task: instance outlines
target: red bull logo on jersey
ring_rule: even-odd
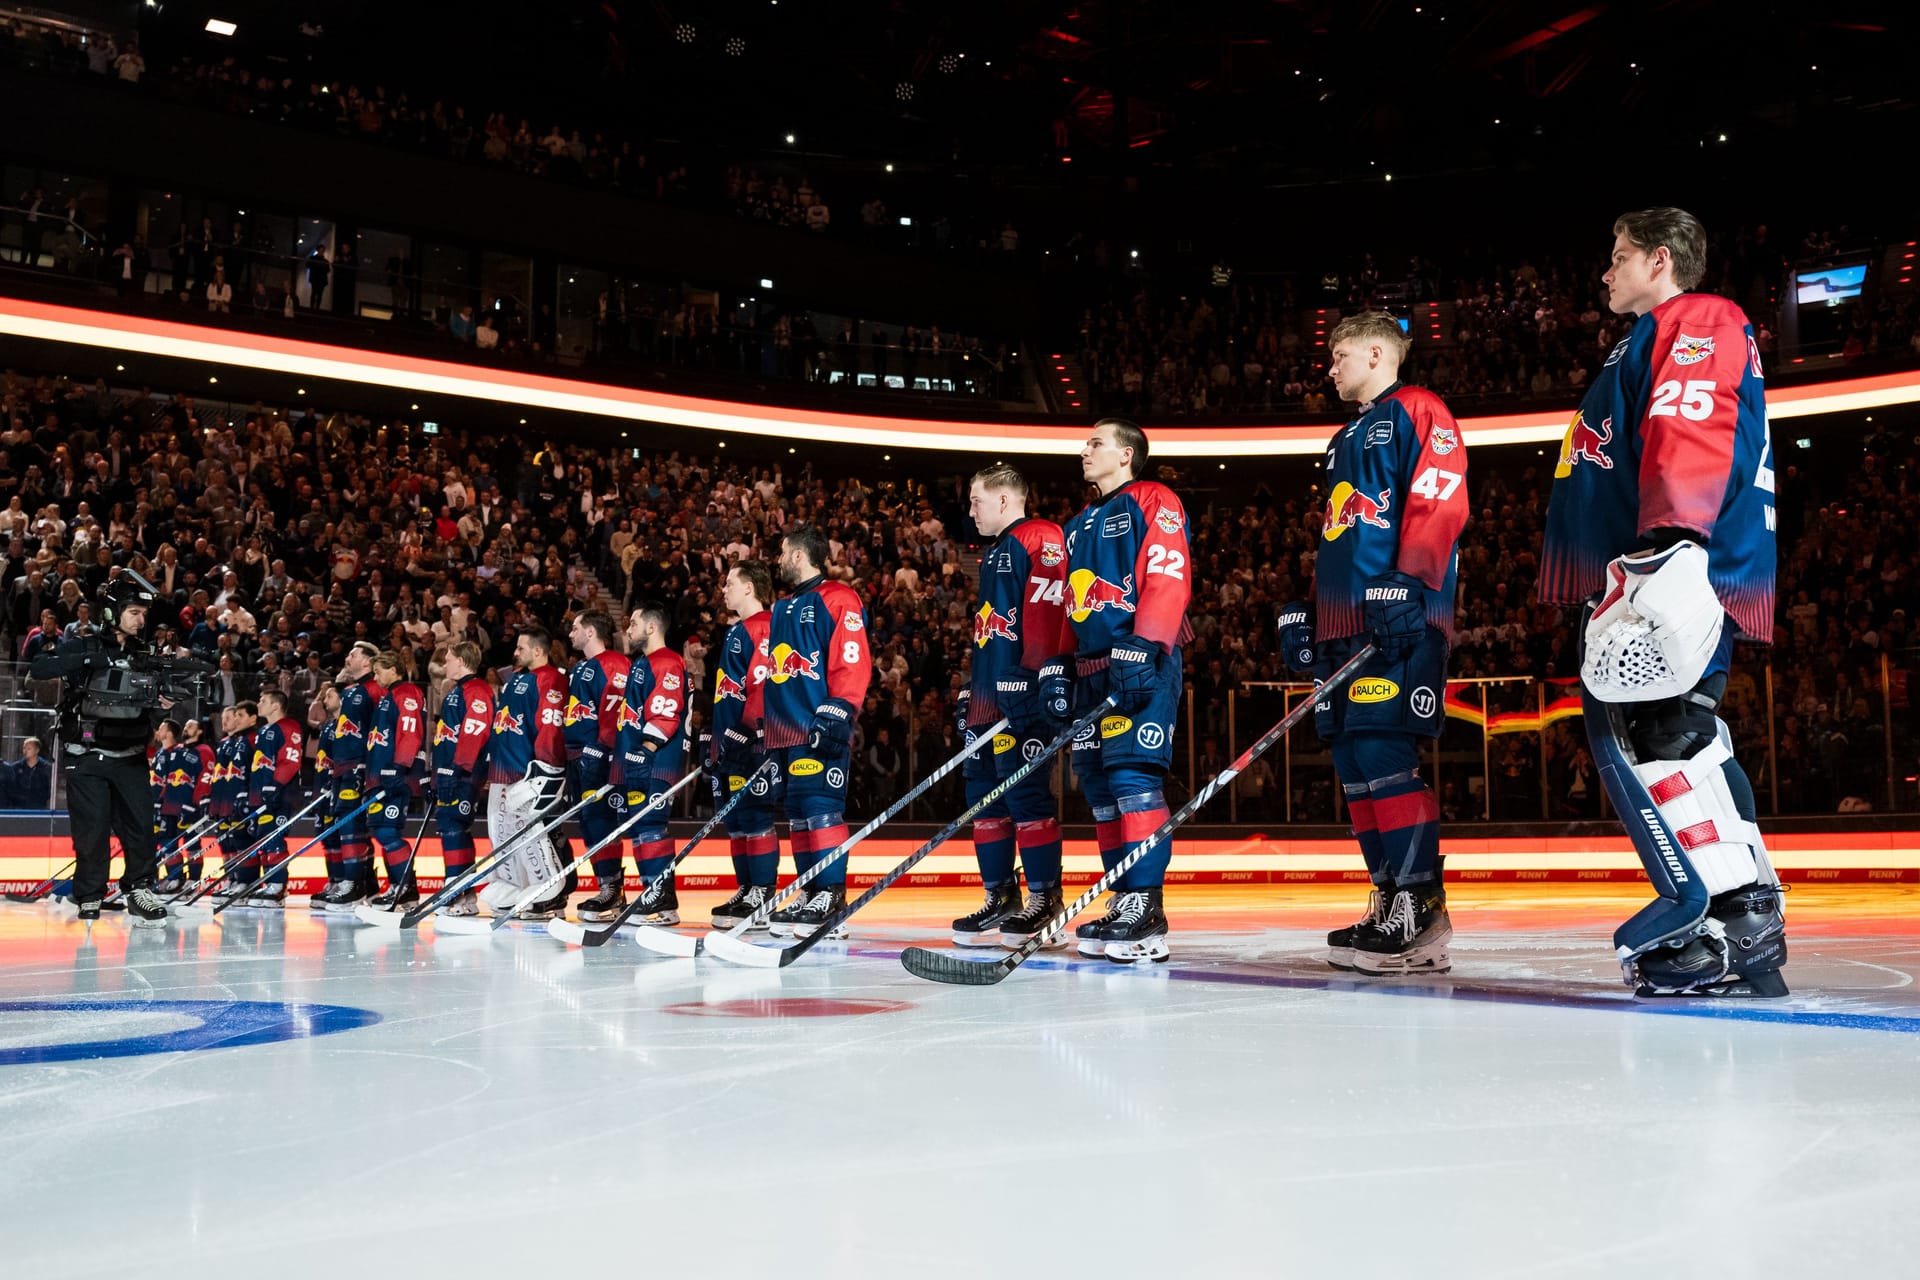
[[[1061,543],[1043,542],[1040,552],[1040,563],[1047,567],[1053,567],[1059,565],[1065,558],[1064,548]]]
[[[1334,487],[1326,508],[1323,524],[1323,538],[1328,541],[1334,540],[1361,522],[1385,530],[1393,527],[1387,516],[1391,506],[1392,494],[1390,488],[1381,490],[1377,496],[1370,496],[1356,489],[1349,482],[1341,481]]]
[[[444,721],[440,721],[436,725],[432,744],[437,747],[443,744],[456,741],[458,736],[457,732],[451,725]]]
[[[385,730],[377,728],[369,734],[368,743],[369,747],[385,746],[390,745],[391,739]]]
[[[777,684],[802,676],[813,679],[820,678],[819,654],[803,655],[783,641],[774,647],[770,657],[771,662],[768,679]]]
[[[1458,433],[1455,428],[1435,425],[1431,430],[1429,437],[1429,447],[1436,456],[1446,456],[1453,452],[1459,445]]]
[[[1612,417],[1605,418],[1597,430],[1585,420],[1583,411],[1576,411],[1569,425],[1555,471],[1555,479],[1561,479],[1570,476],[1575,465],[1581,462],[1597,464],[1603,469],[1612,470],[1613,462],[1604,451],[1604,446],[1613,440]]]
[[[1714,353],[1714,337],[1693,337],[1682,333],[1676,339],[1671,349],[1671,356],[1675,364],[1690,365],[1704,361]]]
[[[1133,588],[1133,576],[1128,574],[1121,585],[1116,585],[1098,575],[1088,568],[1074,569],[1069,575],[1067,584],[1071,598],[1069,614],[1073,622],[1082,622],[1095,613],[1110,608],[1132,613],[1136,610],[1130,599]]]
[[[170,787],[177,787],[187,785],[189,781],[189,777],[185,770],[176,769],[169,772],[165,778],[165,784]]]
[[[642,708],[623,702],[620,707],[616,726],[618,731],[635,730],[644,730],[646,722]]]
[[[1183,526],[1182,516],[1177,512],[1167,508],[1162,508],[1155,514],[1155,524],[1164,534],[1171,535],[1178,534]]]
[[[495,734],[507,734],[524,735],[524,718],[513,714],[503,705],[497,709],[492,729]]]
[[[333,728],[333,736],[337,739],[363,736],[360,727],[345,714],[340,714],[336,718]]]
[[[720,672],[716,681],[714,702],[718,703],[731,698],[744,702],[746,698],[746,689],[740,683],[724,672]]]
[[[570,696],[564,714],[564,724],[568,726],[591,721],[598,722],[597,707],[590,701],[584,701]]]
[[[1013,641],[1018,639],[1014,627],[1018,612],[1018,608],[1010,609],[1006,615],[994,609],[991,603],[983,603],[975,616],[973,639],[977,647],[983,648],[990,641],[997,638]]]

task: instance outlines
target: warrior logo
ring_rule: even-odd
[[[1586,462],[1597,464],[1604,469],[1611,470],[1614,462],[1604,453],[1604,447],[1613,440],[1612,417],[1605,418],[1597,430],[1588,424],[1582,411],[1576,411],[1569,425],[1555,471],[1555,479],[1568,478],[1577,463]]]

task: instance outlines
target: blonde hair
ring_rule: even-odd
[[[1396,361],[1404,360],[1410,344],[1397,319],[1385,311],[1364,311],[1341,319],[1333,329],[1328,340],[1328,351],[1344,342],[1378,343],[1382,348],[1393,352]]]

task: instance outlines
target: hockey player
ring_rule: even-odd
[[[579,657],[568,672],[568,697],[564,717],[570,796],[576,803],[592,789],[605,786],[610,780],[617,735],[631,661],[612,647],[615,639],[614,621],[607,612],[595,609],[577,614],[569,632],[569,642]],[[577,914],[582,921],[594,922],[614,919],[625,906],[623,841],[612,841],[594,857],[593,866],[599,889],[596,895],[578,905]],[[601,801],[584,809],[579,816],[581,837],[589,848],[617,829],[619,819],[612,792]]]
[[[484,770],[495,716],[494,692],[486,679],[478,674],[483,652],[474,641],[461,641],[449,647],[444,660],[449,685],[439,706],[432,743],[435,830],[442,850],[445,879],[452,880],[472,867],[475,859],[471,828],[478,804],[478,778]],[[455,898],[444,910],[452,916],[472,916],[478,913],[478,895],[470,890]]]
[[[1027,515],[1028,481],[1015,467],[999,463],[974,473],[969,486],[969,513],[982,536],[990,539],[979,562],[979,599],[974,612],[972,664],[969,687],[961,692],[956,714],[962,738],[970,743],[979,730],[1006,715],[1012,731],[996,735],[990,749],[969,757],[964,767],[968,807],[1044,748],[1050,734],[1040,713],[1035,684],[1037,669],[1060,654],[1066,573],[1065,535],[1056,523]],[[1037,770],[974,819],[972,835],[986,898],[980,910],[952,922],[954,941],[962,946],[1021,945],[1061,908],[1061,838],[1057,805],[1046,770]],[[1023,904],[1014,862],[1016,844],[1026,873],[1027,896]],[[1065,946],[1064,936],[1049,945]]]
[[[256,704],[250,701],[238,703],[222,712],[223,737],[215,749],[214,780],[209,799],[211,810],[219,820],[214,829],[224,868],[232,868],[234,857],[251,843],[253,826],[245,821],[251,811],[249,774],[258,714]]]
[[[181,830],[191,830],[210,814],[209,805],[214,772],[214,747],[206,742],[200,720],[187,720],[183,729],[182,751],[192,753],[185,766],[190,770],[197,769],[192,792],[181,802]],[[196,833],[179,855],[184,862],[187,881],[198,881],[205,868],[202,853],[204,836]]]
[[[1072,765],[1092,811],[1103,864],[1110,869],[1169,817],[1162,780],[1172,761],[1173,733],[1183,680],[1181,648],[1192,634],[1185,615],[1190,596],[1190,562],[1184,509],[1168,487],[1140,478],[1147,469],[1149,446],[1145,433],[1129,420],[1100,420],[1080,454],[1083,475],[1099,495],[1066,526],[1067,571],[1060,652],[1074,656],[1051,659],[1038,670],[1037,687],[1045,715],[1060,728],[1113,694],[1118,708],[1072,743]],[[1116,883],[1106,916],[1077,928],[1080,953],[1120,962],[1165,961],[1170,955],[1162,890],[1172,846],[1164,841]]]
[[[546,822],[562,805],[565,788],[565,753],[564,736],[565,680],[550,660],[551,636],[536,623],[518,629],[514,655],[516,669],[503,685],[497,701],[490,745],[489,796],[489,838],[495,850],[526,826]],[[518,842],[510,858],[496,867],[479,899],[498,912],[506,908],[523,890],[538,885],[552,890],[522,913],[529,919],[551,919],[566,903],[567,891],[555,835],[546,834]]]
[[[286,853],[286,825],[297,809],[295,785],[300,777],[305,729],[289,712],[284,695],[273,689],[261,693],[257,703],[265,725],[254,734],[248,773],[249,794],[243,812],[264,809],[256,819],[254,830],[239,832],[242,851],[272,831],[275,837],[257,851],[247,864],[234,870],[228,892],[266,906],[284,906],[291,867],[281,866],[262,879],[262,869],[278,862]]]
[[[772,606],[769,628],[768,682],[764,689],[765,741],[769,754],[780,762],[796,870],[802,873],[848,838],[844,812],[853,733],[872,673],[866,617],[859,595],[849,585],[826,578],[827,539],[816,527],[802,524],[783,535],[778,566],[792,593]],[[846,860],[842,859],[815,878],[811,894],[771,916],[770,929],[776,936],[808,936],[845,902]]]
[[[1331,335],[1329,376],[1341,398],[1359,406],[1329,444],[1325,476],[1329,492],[1314,567],[1313,602],[1286,605],[1278,618],[1282,653],[1293,668],[1326,677],[1371,639],[1377,653],[1346,687],[1315,706],[1316,729],[1329,746],[1373,888],[1367,916],[1328,935],[1330,965],[1366,973],[1447,972],[1451,926],[1445,907],[1436,797],[1419,773],[1418,743],[1444,729],[1444,691],[1453,624],[1458,537],[1468,517],[1465,447],[1453,416],[1435,395],[1398,381],[1408,343],[1393,316],[1365,311],[1340,321]]]
[[[361,640],[350,647],[336,682],[340,705],[331,722],[331,738],[327,745],[327,768],[332,794],[326,809],[326,833],[322,841],[328,856],[329,886],[310,900],[312,909],[351,913],[356,904],[374,896],[377,890],[371,857],[366,813],[354,813],[364,802],[368,785],[367,755],[377,707],[386,691],[372,675],[372,664],[379,651],[371,642]]]
[[[1606,282],[1612,312],[1636,317],[1571,419],[1556,466],[1542,557],[1541,597],[1556,604],[1588,600],[1581,670],[1587,734],[1601,778],[1659,896],[1615,930],[1614,943],[1627,983],[1642,995],[1784,996],[1787,951],[1779,885],[1757,827],[1753,787],[1731,753],[1731,735],[1715,712],[1725,690],[1733,641],[1771,641],[1775,575],[1774,475],[1759,354],[1748,318],[1724,297],[1692,293],[1705,272],[1705,233],[1697,220],[1681,209],[1653,207],[1617,219]]]
[[[367,770],[376,800],[369,817],[369,835],[380,850],[388,876],[388,888],[372,899],[372,906],[388,910],[418,901],[420,896],[410,864],[403,824],[414,800],[421,795],[424,772],[422,752],[425,741],[425,694],[405,673],[410,660],[394,650],[382,650],[372,663],[373,680],[385,691],[375,708],[374,726],[368,738]]]
[[[616,736],[619,814],[624,816],[676,782],[686,764],[686,680],[684,659],[666,645],[668,618],[663,606],[650,602],[632,610],[625,635],[632,658]],[[647,888],[637,915],[647,923],[676,924],[679,920],[676,887],[668,874],[674,848],[668,836],[669,814],[663,809],[646,815],[632,830],[636,868]]]
[[[722,603],[736,618],[725,637],[716,671],[712,725],[712,782],[716,807],[746,786],[763,757],[764,685],[769,672],[769,606],[773,597],[771,573],[763,562],[747,561],[730,567],[722,588]],[[735,894],[713,910],[712,923],[715,929],[733,929],[763,906],[776,887],[779,849],[774,827],[782,775],[753,778],[750,791],[725,818],[736,881]]]
[[[183,807],[189,805],[197,780],[197,754],[181,745],[182,727],[178,721],[170,719],[161,722],[154,733],[155,752],[150,762],[150,774],[158,789],[157,804],[159,848],[174,850],[167,859],[164,877],[155,891],[165,896],[177,894],[183,886],[181,875],[182,848],[178,840],[189,824],[183,821]]]

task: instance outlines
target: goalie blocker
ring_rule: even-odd
[[[1708,554],[1697,544],[1682,540],[1659,552],[1617,559],[1608,566],[1608,590],[1590,607],[1583,634],[1582,681],[1587,733],[1603,784],[1659,896],[1618,928],[1613,938],[1625,981],[1641,995],[1784,996],[1789,992],[1780,973],[1787,957],[1780,885],[1763,844],[1750,782],[1733,757],[1729,729],[1714,713],[1724,692],[1734,629],[1730,625],[1707,577]]]

